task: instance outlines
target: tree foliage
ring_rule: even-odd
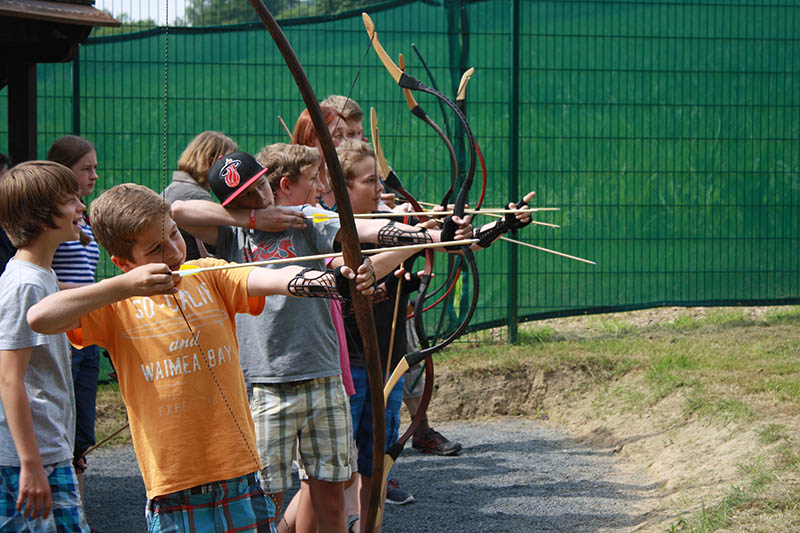
[[[173,24],[177,26],[189,26],[194,27],[232,25],[259,21],[258,17],[248,0],[187,0],[183,18],[177,19]],[[263,0],[272,14],[277,18],[299,18],[330,14],[357,9],[377,3],[376,0]],[[142,31],[158,27],[153,19],[135,21],[125,12],[115,17],[122,22],[121,28],[95,28],[92,34],[94,37]]]
[[[189,0],[186,9],[183,25],[194,26],[209,26],[234,24],[258,21],[258,17],[247,0]],[[271,13],[277,18],[289,18],[330,14],[354,9],[376,3],[372,0],[264,0]]]

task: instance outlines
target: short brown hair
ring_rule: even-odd
[[[187,146],[178,160],[178,170],[188,173],[199,185],[206,187],[208,182],[208,174],[209,170],[217,160],[221,156],[238,150],[237,143],[223,133],[209,130],[198,134]]]
[[[131,251],[138,235],[151,224],[157,221],[161,223],[164,217],[170,214],[169,203],[159,195],[147,187],[131,183],[126,183],[115,186],[104,192],[91,203],[91,224],[96,240],[111,255],[133,261]]]
[[[364,117],[364,112],[355,100],[341,95],[330,95],[320,103],[321,106],[325,106],[333,108],[338,113],[347,121],[354,121],[352,120],[362,121]]]
[[[375,153],[369,144],[359,140],[351,139],[347,140],[337,147],[337,153],[346,183],[348,187],[352,184],[353,180],[357,177],[355,171],[356,166],[368,157],[376,158]]]
[[[280,179],[285,176],[293,182],[297,181],[304,169],[311,165],[320,165],[321,157],[318,149],[304,145],[276,143],[263,147],[256,157],[257,161],[268,170],[265,174],[274,193],[279,187]]]
[[[59,206],[65,204],[73,197],[80,195],[76,175],[67,166],[51,161],[29,161],[16,166],[0,179],[0,223],[14,246],[20,248],[27,246],[48,228],[56,229],[54,217],[59,214]]]

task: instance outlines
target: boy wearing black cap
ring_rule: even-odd
[[[299,445],[299,459],[307,471],[319,529],[323,531],[345,531],[343,483],[351,477],[350,441],[353,437],[348,401],[342,383],[337,340],[328,303],[305,300],[301,304],[278,296],[268,298],[265,311],[260,317],[237,317],[242,363],[246,378],[253,389],[251,404],[260,456],[263,463],[262,480],[266,491],[280,504],[280,494],[291,486],[291,466],[295,447]],[[223,205],[199,201],[176,202],[173,207],[175,219],[181,227],[210,244],[216,244],[219,256],[234,261],[254,261],[278,257],[297,257],[334,251],[340,227],[338,218],[332,213],[307,205],[297,205],[297,198],[314,198],[312,179],[321,161],[317,149],[295,145],[271,145],[259,153],[259,167],[253,166],[253,157],[241,152],[224,156],[210,172],[209,183]],[[362,242],[392,246],[409,242],[431,242],[439,240],[439,231],[427,232],[414,227],[382,220],[357,219],[357,231]],[[304,213],[305,227],[275,233],[259,230],[259,210],[273,204],[273,192],[281,207],[292,207]],[[325,266],[318,261],[300,263],[317,269]],[[238,186],[236,177],[231,177],[232,167],[238,174]],[[261,183],[264,177],[272,187]]]

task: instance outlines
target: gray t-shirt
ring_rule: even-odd
[[[250,383],[282,383],[337,375],[341,373],[338,341],[331,317],[330,302],[326,299],[267,296],[264,313],[257,316],[238,314],[236,320],[241,362],[246,380]],[[304,230],[290,229],[280,233],[256,231],[250,232],[243,228],[220,227],[217,242],[217,257],[236,262],[253,262],[276,258],[297,257],[332,252],[335,238],[340,228],[338,217],[321,221],[308,220]],[[325,271],[325,261],[299,261],[293,264]],[[330,212],[308,206],[298,207],[308,217],[317,214],[330,215]],[[280,268],[287,265],[269,265],[264,268]]]
[[[14,350],[31,348],[30,361],[24,378],[24,382],[32,415],[34,431],[43,464],[48,465],[71,459],[73,455],[75,427],[75,405],[72,380],[69,343],[65,334],[47,335],[34,332],[28,325],[27,316],[28,309],[48,295],[58,291],[57,278],[55,272],[21,260],[11,259],[0,279],[0,350]],[[0,404],[0,466],[21,466],[9,428],[4,408]]]

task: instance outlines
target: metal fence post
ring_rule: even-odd
[[[72,134],[78,136],[80,135],[81,126],[80,119],[80,52],[78,52],[72,62]]]
[[[520,7],[520,0],[511,0],[511,25],[512,29],[511,42],[511,74],[509,136],[510,141],[509,158],[509,199],[516,201],[519,195],[518,179],[519,163],[519,77],[520,47],[519,43],[520,29],[519,15]],[[516,246],[508,246],[508,343],[516,343],[518,339],[519,289],[518,284],[518,251]]]

